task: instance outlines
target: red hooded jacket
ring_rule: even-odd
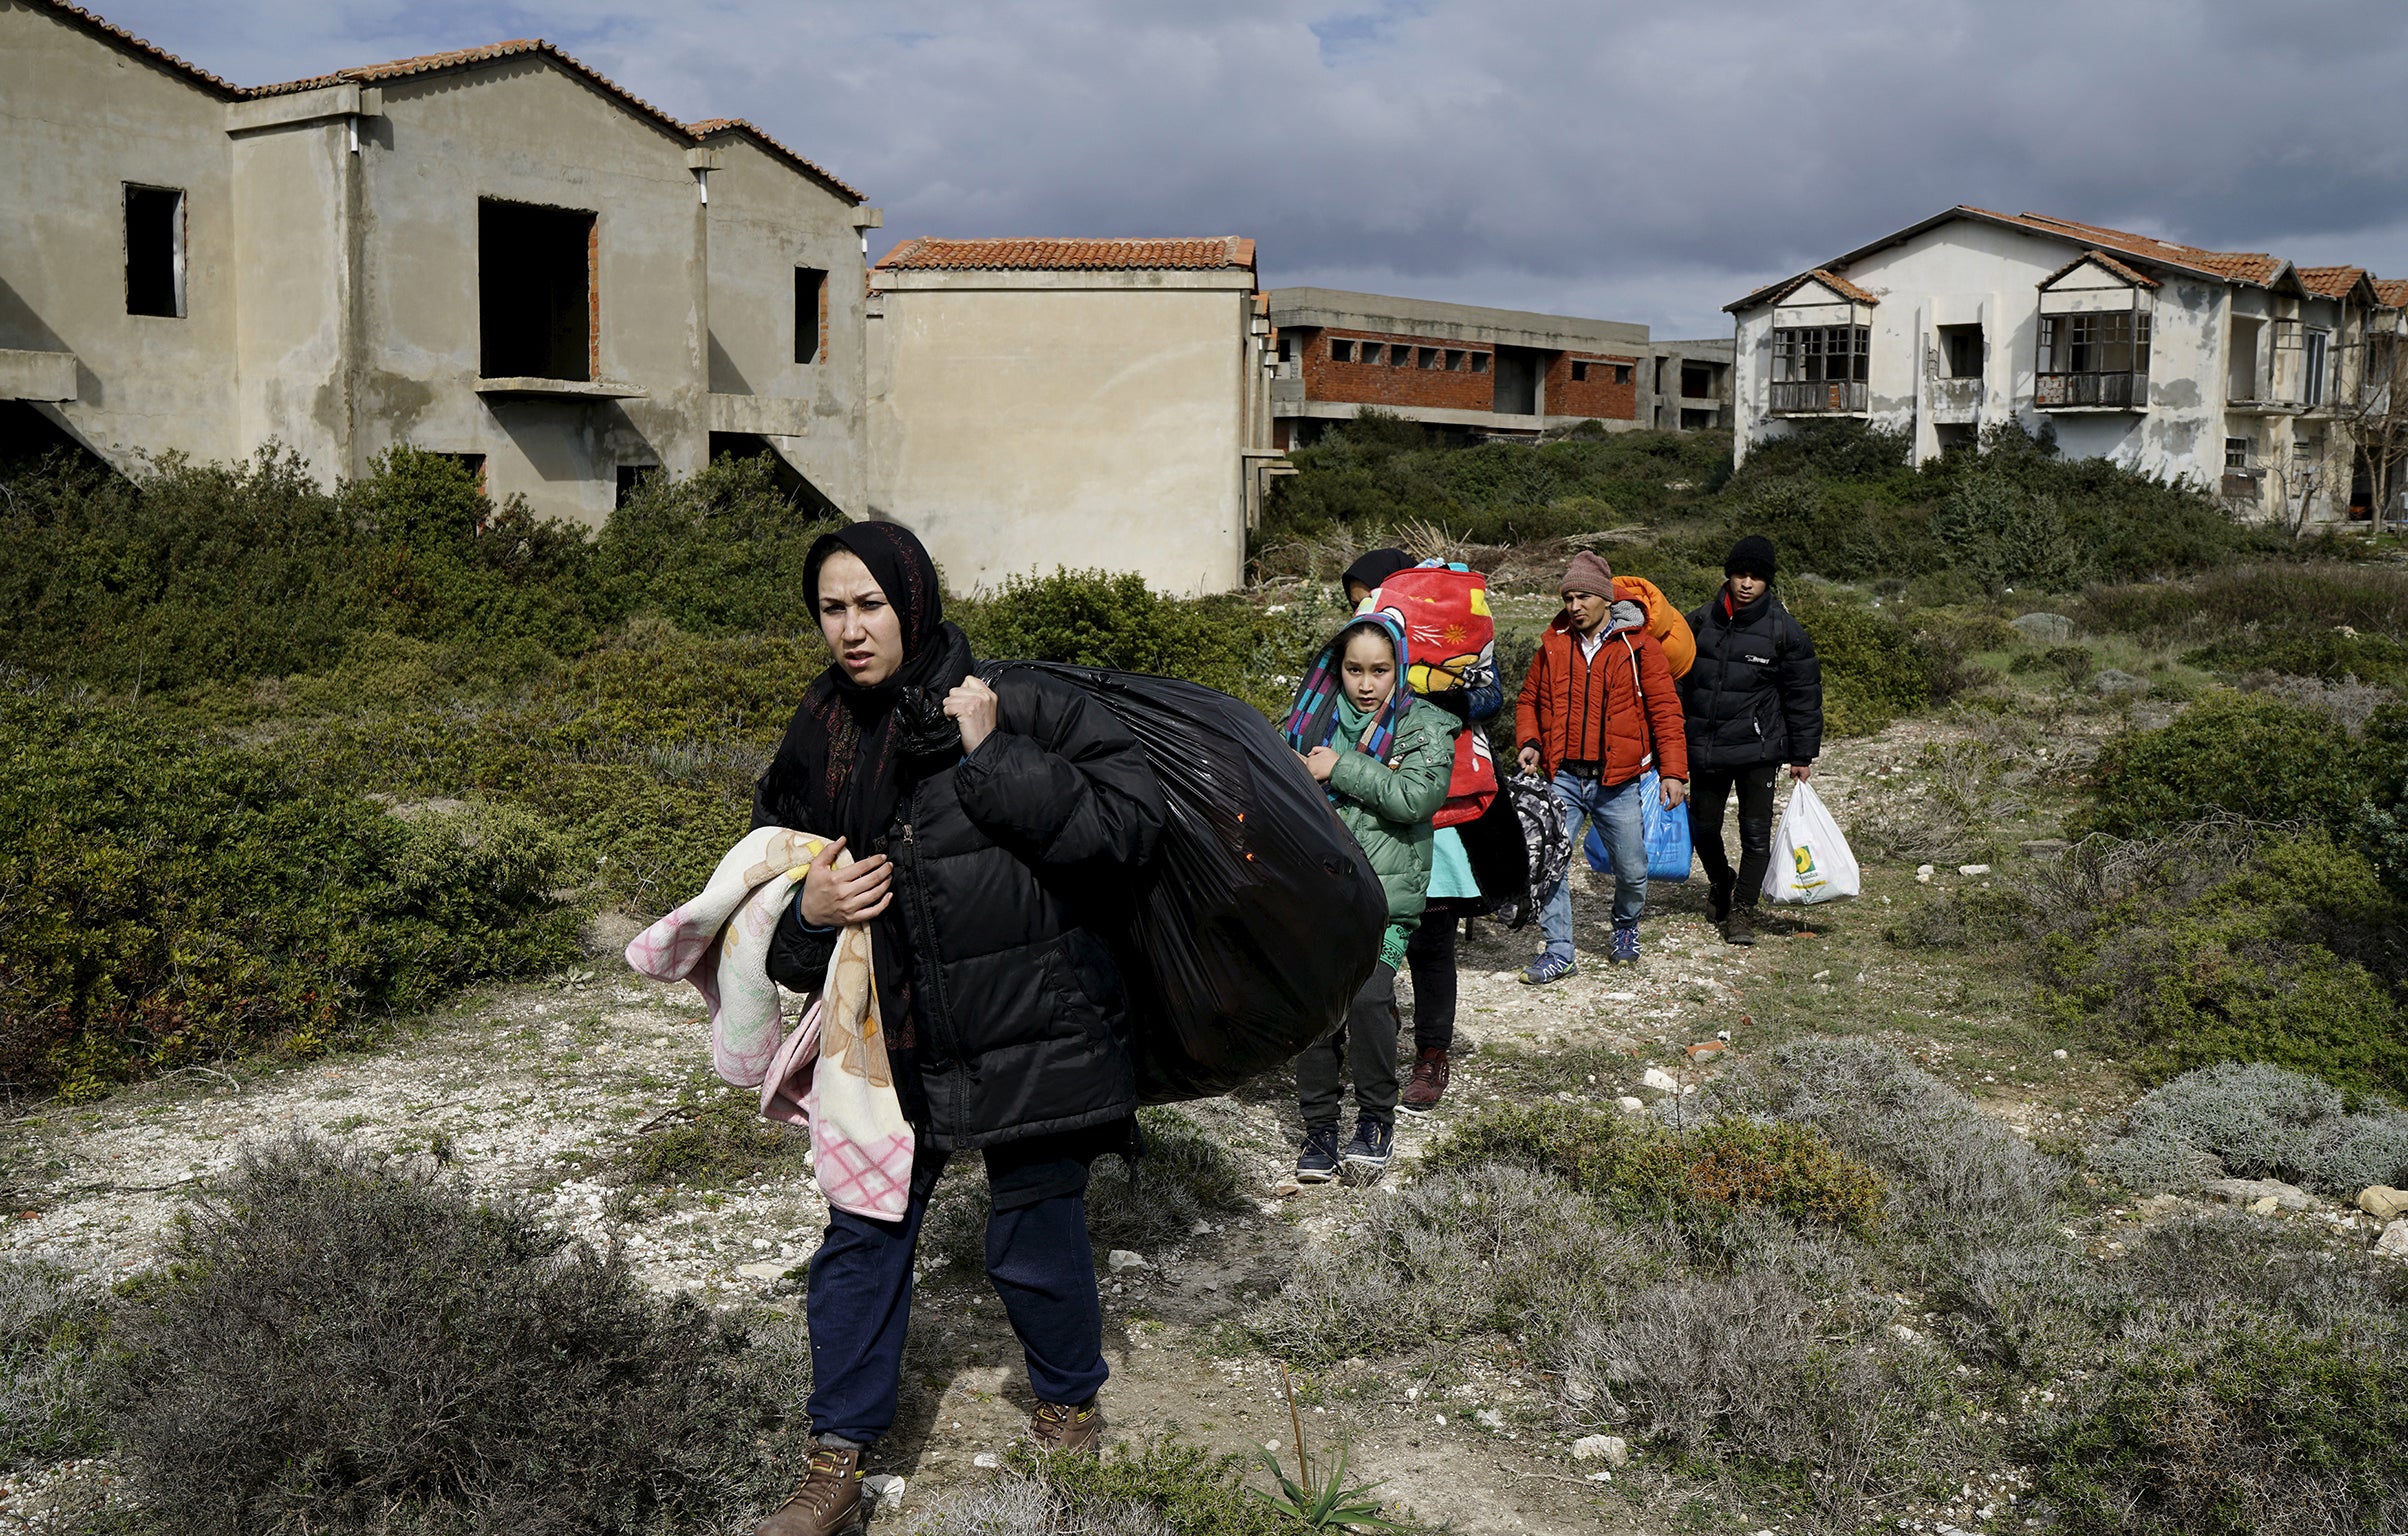
[[[1543,636],[1516,701],[1516,743],[1539,748],[1542,773],[1550,777],[1567,760],[1600,763],[1600,782],[1610,786],[1636,779],[1652,766],[1665,779],[1688,779],[1686,732],[1682,705],[1662,645],[1647,631],[1645,608],[1633,602],[1616,602],[1608,614],[1594,660],[1584,661],[1566,615],[1559,615]]]

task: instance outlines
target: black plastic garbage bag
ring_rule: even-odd
[[[986,670],[1032,667],[1075,685],[1109,709],[1141,741],[1165,793],[1170,815],[1156,857],[1097,927],[1115,949],[1128,999],[1132,1051],[1143,1101],[1161,1103],[1219,1095],[1286,1061],[1337,1026],[1376,965],[1386,918],[1385,898],[1366,857],[1286,744],[1255,709],[1219,691],[1181,680],[1060,664],[1006,661]]]

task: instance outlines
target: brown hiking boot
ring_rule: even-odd
[[[1739,946],[1753,946],[1757,940],[1752,922],[1753,909],[1746,904],[1733,905],[1721,924],[1721,933],[1727,944]]]
[[[1408,1113],[1425,1115],[1438,1105],[1449,1082],[1449,1061],[1447,1049],[1427,1046],[1419,1051],[1408,1083],[1402,1092],[1399,1108]]]
[[[1039,1402],[1029,1426],[1028,1437],[1037,1448],[1058,1453],[1080,1453],[1100,1458],[1105,1419],[1097,1402],[1092,1399],[1082,1406]]]
[[[790,1496],[758,1528],[755,1536],[841,1536],[861,1530],[865,1512],[862,1501],[862,1472],[859,1450],[820,1444],[812,1452],[805,1475]]]

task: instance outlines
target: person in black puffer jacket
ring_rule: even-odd
[[[841,927],[867,923],[896,1091],[917,1143],[906,1216],[890,1223],[836,1210],[810,1266],[806,1309],[814,1366],[809,1411],[817,1444],[801,1487],[761,1529],[765,1536],[807,1536],[849,1528],[858,1510],[862,1450],[891,1427],[896,1411],[917,1238],[931,1193],[952,1151],[983,1148],[991,1201],[986,1266],[1023,1347],[1037,1406],[1030,1437],[1048,1448],[1090,1450],[1101,1444],[1102,1318],[1083,1204],[1089,1162],[1103,1151],[1135,1152],[1137,1092],[1121,986],[1108,946],[1092,930],[1156,847],[1167,803],[1135,736],[1098,703],[1040,672],[1009,671],[983,682],[962,631],[942,619],[937,573],[917,539],[895,524],[857,523],[824,536],[807,555],[806,585],[836,661],[810,686],[755,794],[754,823],[836,835],[857,861],[838,871],[833,844],[800,884],[775,933],[767,968],[788,989],[817,991]]]
[[[1823,727],[1820,665],[1811,638],[1772,590],[1776,554],[1769,540],[1751,535],[1739,541],[1726,560],[1724,588],[1687,618],[1697,643],[1696,661],[1678,685],[1684,709],[1691,780],[1689,810],[1693,842],[1709,876],[1709,907],[1727,942],[1748,946],[1754,942],[1753,915],[1770,862],[1776,776],[1784,762],[1794,780],[1805,781],[1820,750]],[[1735,873],[1723,847],[1722,819],[1733,789],[1738,793],[1741,860]]]

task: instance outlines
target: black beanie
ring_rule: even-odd
[[[1771,542],[1762,536],[1750,535],[1739,540],[1726,558],[1724,569],[1726,575],[1746,574],[1759,576],[1769,582],[1776,572],[1775,550]]]

